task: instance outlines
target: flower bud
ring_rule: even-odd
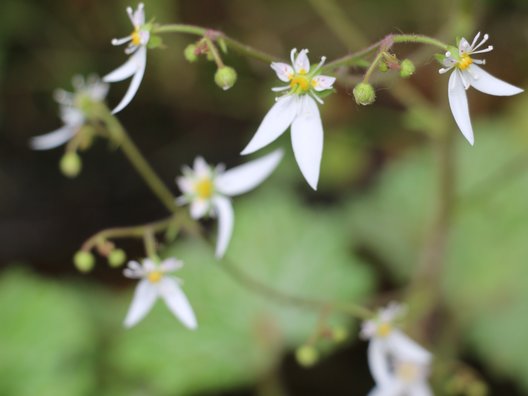
[[[387,72],[389,68],[386,62],[382,61],[381,61],[378,66],[379,71],[382,72]]]
[[[376,95],[374,89],[371,84],[365,83],[360,83],[354,88],[353,93],[355,99],[357,104],[366,105],[370,105],[375,101]]]
[[[112,251],[111,251],[109,255],[108,256],[108,262],[110,266],[115,268],[119,267],[125,263],[126,259],[126,253],[121,249],[116,249]]]
[[[196,53],[196,48],[197,48],[195,44],[189,44],[184,50],[184,56],[187,61],[191,63],[196,62],[198,59],[198,57]]]
[[[304,345],[297,349],[295,354],[297,362],[302,366],[306,367],[310,367],[314,365],[318,360],[319,356],[317,350],[312,346],[308,345]]]
[[[61,172],[66,176],[72,178],[76,177],[80,172],[82,168],[82,162],[80,156],[76,152],[72,151],[70,152],[66,152],[61,159],[59,165]]]
[[[341,343],[348,339],[349,335],[348,331],[345,327],[341,326],[336,326],[336,327],[332,329],[332,337],[335,342],[340,343]]]
[[[75,255],[73,260],[76,267],[80,272],[86,273],[92,270],[94,266],[95,262],[95,258],[94,257],[90,252],[84,251],[78,251]]]
[[[400,68],[400,76],[403,78],[407,78],[414,74],[416,68],[412,61],[408,59],[404,59],[401,63]]]
[[[223,66],[216,71],[214,79],[216,84],[224,90],[228,90],[235,84],[237,79],[237,75],[236,70],[228,66]]]

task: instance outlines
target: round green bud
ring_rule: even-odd
[[[306,367],[310,367],[314,365],[318,360],[319,356],[317,350],[313,347],[309,345],[304,345],[297,349],[295,354],[297,362],[302,366]]]
[[[375,100],[376,96],[374,88],[370,84],[366,83],[360,83],[354,88],[353,93],[355,99],[357,104],[368,105],[372,104]]]
[[[59,165],[61,172],[66,176],[72,178],[76,177],[80,172],[82,168],[82,162],[80,157],[77,153],[72,151],[73,152],[66,152],[61,159]]]
[[[95,258],[94,257],[90,252],[84,251],[79,251],[75,254],[74,259],[74,263],[77,269],[81,272],[86,273],[92,270],[94,266],[95,262]]]
[[[236,70],[228,66],[223,66],[216,71],[214,79],[216,84],[224,90],[228,90],[235,84],[237,79],[237,75]]]
[[[333,329],[332,330],[332,337],[335,342],[339,343],[343,342],[347,340],[349,336],[349,332],[348,331],[345,327],[341,326],[338,326]]]
[[[388,67],[387,63],[383,61],[379,63],[378,68],[380,72],[387,72],[389,68]]]
[[[412,61],[408,59],[405,59],[401,62],[400,67],[400,75],[402,78],[406,78],[410,77],[414,73],[416,69],[415,66]]]
[[[126,253],[121,249],[116,249],[112,251],[111,251],[109,255],[108,256],[108,262],[110,266],[115,268],[120,266],[123,265],[126,260]]]
[[[196,62],[198,59],[198,57],[196,53],[196,45],[194,44],[189,44],[184,50],[184,56],[187,61],[191,63]]]

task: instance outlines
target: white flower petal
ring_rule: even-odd
[[[323,91],[329,89],[331,89],[336,79],[335,77],[328,76],[322,75],[321,75],[314,77],[312,80],[312,85],[316,92],[317,91]]]
[[[294,69],[288,64],[280,62],[275,62],[271,63],[271,68],[276,72],[277,76],[281,81],[288,82],[290,81],[294,73]]]
[[[197,329],[197,323],[195,315],[191,306],[187,298],[181,289],[176,280],[169,277],[164,277],[160,282],[158,286],[160,294],[170,311],[189,329]]]
[[[212,201],[216,213],[218,217],[218,232],[215,256],[219,259],[223,257],[230,241],[233,229],[234,215],[231,202],[228,198],[221,196],[215,196]]]
[[[246,192],[254,188],[264,181],[275,169],[283,157],[284,152],[280,149],[258,159],[249,162],[231,169],[220,175],[216,178],[215,183],[216,190],[225,195],[230,196],[238,195]]]
[[[423,381],[418,382],[409,387],[407,391],[408,396],[432,396],[434,395],[431,389],[424,379]]]
[[[474,137],[469,112],[467,97],[463,82],[458,70],[454,70],[449,79],[448,88],[448,94],[451,111],[456,122],[459,128],[470,144],[474,145]]]
[[[49,133],[31,138],[30,143],[31,148],[35,150],[45,150],[57,147],[65,143],[71,139],[76,133],[76,129],[70,126],[65,126],[61,128]]]
[[[107,83],[119,82],[129,78],[137,72],[138,66],[138,61],[137,56],[130,56],[125,63],[116,69],[109,73],[103,77],[103,81]]]
[[[157,288],[147,280],[143,279],[138,284],[136,288],[132,302],[124,322],[125,327],[129,328],[133,326],[143,319],[152,307],[158,295]]]
[[[194,187],[194,185],[193,181],[189,178],[184,176],[181,176],[176,178],[176,182],[181,192],[185,194],[190,193],[194,191],[193,185]]]
[[[464,38],[462,38],[459,43],[459,54],[461,55],[469,53],[471,49],[471,46],[469,42]]]
[[[501,80],[493,76],[475,64],[471,64],[467,70],[463,72],[465,77],[474,88],[484,93],[497,96],[512,96],[522,92],[524,90]]]
[[[134,58],[137,66],[137,68],[134,74],[129,87],[125,95],[119,104],[113,109],[112,113],[115,114],[119,112],[129,104],[135,95],[141,83],[145,71],[147,50],[145,46],[141,46],[135,54],[129,58]]]
[[[428,365],[432,358],[432,354],[401,331],[396,329],[389,334],[386,339],[388,349],[400,360],[407,361],[422,365]]]
[[[195,158],[193,165],[193,170],[195,174],[195,176],[199,177],[206,176],[210,174],[210,168],[208,164],[204,159],[203,157],[199,156]]]
[[[386,349],[385,340],[377,338],[373,338],[369,343],[367,352],[369,368],[372,376],[377,384],[381,386],[390,382],[393,375],[390,370],[387,353]]]
[[[191,216],[193,219],[197,219],[201,218],[205,216],[209,209],[209,205],[210,205],[208,200],[200,199],[196,199],[190,203],[190,212]]]
[[[306,49],[302,49],[299,53],[296,58],[293,66],[295,71],[298,73],[305,74],[309,72],[310,70],[310,63],[307,54],[309,51]]]
[[[323,145],[323,128],[318,108],[316,102],[310,97],[306,95],[302,99],[301,109],[298,115],[293,121],[291,129],[292,146],[298,166],[310,186],[316,191],[320,170],[320,165],[322,157]]]
[[[183,267],[183,262],[173,257],[164,260],[160,265],[160,269],[164,272],[173,272]]]
[[[279,98],[266,115],[252,139],[246,147],[240,154],[245,155],[250,154],[264,147],[272,142],[285,132],[285,131],[291,124],[297,113],[300,103],[299,97],[295,95],[287,95],[287,96]]]

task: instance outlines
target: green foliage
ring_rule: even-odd
[[[456,159],[458,176],[457,203],[449,240],[447,261],[441,282],[445,300],[458,320],[461,334],[466,344],[474,348],[488,366],[499,373],[514,377],[528,387],[528,367],[525,363],[525,336],[528,332],[528,317],[525,312],[528,298],[528,280],[526,231],[528,224],[528,212],[526,202],[528,194],[528,177],[525,145],[520,145],[514,136],[505,133],[512,128],[506,124],[491,124],[476,126],[476,144],[473,149],[458,136]],[[360,243],[377,253],[396,279],[406,281],[417,262],[431,223],[431,213],[434,207],[436,169],[432,152],[424,149],[407,155],[384,172],[376,187],[349,208],[351,232],[362,235]]]
[[[55,282],[38,278],[23,271],[14,269],[3,273],[0,279],[0,394],[5,395],[28,396],[37,394],[43,396],[68,396],[93,394],[95,363],[93,353],[97,342],[93,332],[93,327],[85,313],[85,308],[74,291]]]
[[[255,381],[273,367],[286,348],[293,348],[307,340],[317,324],[317,313],[290,305],[283,301],[274,301],[249,291],[229,277],[221,267],[229,264],[215,261],[211,249],[203,244],[189,241],[171,248],[169,254],[183,259],[186,265],[179,274],[184,281],[184,289],[198,317],[199,327],[195,333],[184,329],[160,303],[143,322],[119,338],[111,353],[114,369],[134,383],[161,395],[184,394],[234,386]],[[289,195],[279,191],[270,190],[258,193],[247,200],[238,200],[235,204],[236,220],[234,236],[227,254],[239,268],[256,280],[290,294],[327,300],[356,301],[370,289],[371,273],[348,253],[346,236],[339,224],[337,212],[308,210]],[[343,318],[337,317],[337,323],[343,323]]]

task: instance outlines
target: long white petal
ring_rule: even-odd
[[[253,161],[247,163],[233,168],[218,176],[215,181],[216,190],[225,195],[230,196],[242,194],[254,188],[264,181],[275,169],[281,160],[284,154],[282,149],[278,149],[273,152]]]
[[[207,213],[209,209],[209,201],[204,199],[196,198],[195,200],[191,202],[190,207],[190,213],[192,218],[194,219],[198,219],[204,217]]]
[[[469,112],[467,97],[463,82],[458,70],[454,70],[449,78],[448,89],[448,95],[451,111],[458,126],[462,133],[472,146],[474,143],[474,137]]]
[[[129,104],[135,95],[139,87],[144,75],[146,64],[146,60],[147,50],[145,46],[141,46],[135,54],[130,57],[136,58],[137,64],[137,69],[132,79],[129,87],[125,95],[119,104],[113,109],[112,113],[115,114],[119,112]]]
[[[165,277],[160,281],[159,288],[159,292],[161,296],[170,310],[184,325],[190,329],[195,329],[197,326],[197,321],[192,308],[187,298],[175,279],[169,277]]]
[[[116,69],[109,73],[103,77],[103,81],[107,83],[111,83],[121,81],[131,77],[136,72],[138,68],[138,64],[137,53],[127,58],[126,62]]]
[[[305,95],[302,99],[302,105],[301,110],[298,115],[293,121],[291,129],[291,136],[293,149],[297,163],[302,173],[310,186],[316,191],[320,170],[320,165],[322,157],[323,145],[323,129],[319,111],[316,102],[310,97]]]
[[[400,360],[407,361],[422,365],[428,365],[432,358],[432,354],[405,334],[399,330],[393,330],[387,338],[386,340],[388,349]]]
[[[405,384],[400,381],[396,378],[392,378],[390,381],[381,385],[377,384],[377,386],[368,393],[368,396],[403,396],[401,395],[410,396],[406,393],[404,393],[405,389]]]
[[[218,260],[223,257],[230,241],[233,229],[234,215],[231,202],[228,198],[221,196],[215,196],[212,202],[218,217],[218,234],[215,255]]]
[[[488,73],[480,67],[474,64],[472,64],[467,70],[463,72],[465,76],[474,88],[484,93],[497,96],[511,96],[523,92],[523,89],[516,87],[497,78]]]
[[[243,155],[250,154],[264,147],[272,142],[285,132],[285,131],[291,124],[297,113],[300,102],[299,98],[295,95],[288,95],[277,100],[276,102],[265,116],[253,138],[241,153]]]
[[[31,138],[30,143],[31,148],[35,150],[45,150],[57,147],[65,143],[71,139],[75,134],[76,130],[70,126],[65,126],[61,128],[49,133]]]
[[[143,279],[138,284],[136,288],[132,302],[124,322],[125,327],[130,328],[136,324],[145,317],[152,307],[158,295],[157,288],[147,280]]]
[[[372,376],[377,384],[382,386],[390,382],[393,375],[390,370],[389,362],[385,344],[384,340],[377,338],[373,338],[369,343],[367,352],[369,368]]]

